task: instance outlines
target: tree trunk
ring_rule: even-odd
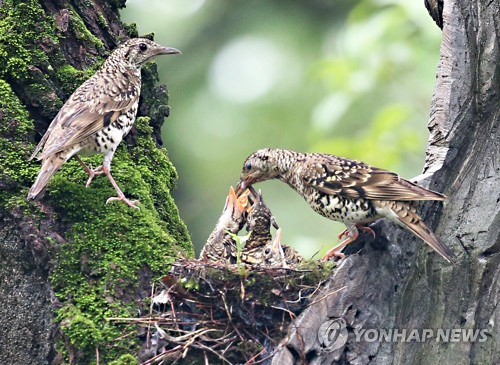
[[[33,204],[26,201],[27,188],[33,183],[40,164],[27,160],[49,124],[70,94],[87,78],[94,73],[111,50],[127,38],[137,36],[137,29],[120,23],[118,11],[125,1],[0,0],[0,187],[0,364],[43,364],[67,362],[84,364],[97,361],[108,364],[113,360],[135,359],[134,336],[115,341],[122,333],[122,329],[104,319],[111,316],[135,316],[144,306],[143,300],[150,292],[150,278],[164,272],[165,261],[173,260],[181,252],[192,253],[192,246],[186,228],[180,219],[171,195],[177,175],[161,145],[160,128],[168,111],[166,85],[157,85],[158,77],[155,64],[150,64],[143,69],[143,87],[136,126],[118,149],[114,159],[114,177],[127,195],[141,200],[140,211],[133,210],[120,203],[106,205],[105,201],[114,191],[106,178],[98,177],[89,189],[85,188],[86,175],[74,161],[67,162],[52,180],[43,199]],[[87,160],[95,166],[102,163],[102,155]]]
[[[390,223],[380,221],[375,224],[377,239],[351,248],[353,253],[342,263],[318,298],[325,298],[309,308],[294,321],[273,360],[273,364],[498,364],[500,360],[500,279],[500,213],[500,135],[499,130],[500,60],[499,33],[500,6],[497,0],[479,0],[474,2],[446,0],[443,11],[443,39],[429,124],[430,136],[424,173],[420,182],[449,196],[444,207],[437,203],[424,204],[421,210],[424,219],[443,241],[454,250],[459,258],[454,265],[449,265],[417,238]],[[389,340],[373,340],[377,332],[371,331],[370,336],[360,336],[361,330],[407,330],[406,340],[412,329],[418,329],[421,336],[424,329],[433,330],[431,339],[406,341],[393,337]],[[461,329],[484,330],[476,341],[436,339],[437,329]],[[327,320],[347,323],[333,345],[320,327]]]

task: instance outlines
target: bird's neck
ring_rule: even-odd
[[[140,80],[141,76],[141,66],[136,64],[132,63],[125,59],[113,58],[109,57],[105,62],[103,68],[116,72],[117,71],[121,73],[126,73]]]
[[[302,157],[303,154],[297,152],[286,150],[278,150],[277,152],[279,156],[278,161],[280,162],[277,164],[278,170],[278,178],[283,181],[292,186],[294,184],[297,177],[296,170],[301,164]]]
[[[276,149],[276,161],[277,161],[276,165],[277,171],[280,176],[284,176],[288,174],[292,168],[297,158],[298,153],[292,151],[281,149]]]

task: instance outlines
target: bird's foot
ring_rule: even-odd
[[[326,262],[333,257],[338,257],[342,260],[345,256],[345,254],[341,252],[336,248],[338,247],[334,247],[327,252],[324,257],[320,259],[320,262]]]
[[[130,200],[126,198],[124,194],[119,187],[112,176],[109,167],[103,166],[102,169],[103,173],[105,173],[108,178],[115,189],[118,195],[117,197],[111,197],[107,199],[106,204],[107,204],[113,201],[122,201],[130,207],[137,209],[141,209],[136,205],[141,201],[137,200]]]
[[[372,235],[374,239],[376,238],[376,234],[375,233],[371,228],[361,225],[356,225],[357,228],[363,231]]]
[[[338,257],[343,258],[346,256],[341,251],[344,247],[357,239],[359,235],[358,230],[355,228],[358,226],[348,226],[348,228],[337,237],[341,238],[346,235],[348,237],[343,241],[328,251],[325,255],[320,261],[323,262],[329,261],[328,260],[333,257]]]
[[[85,186],[88,188],[91,184],[93,180],[93,179],[96,175],[100,175],[104,173],[102,164],[101,166],[98,167],[94,169],[88,168],[88,170],[86,170],[86,172],[89,176],[89,178]]]
[[[375,233],[371,228],[364,226],[360,224],[355,224],[356,228],[360,230],[368,233],[372,235],[374,239],[375,237],[376,239],[376,235]],[[346,228],[345,230],[341,232],[338,236],[339,239],[341,239],[344,237],[348,237],[349,235],[349,230]]]
[[[349,232],[349,231],[347,228],[339,234],[338,233],[338,237],[337,235],[338,239],[342,239],[344,236],[348,236]]]
[[[105,172],[102,165],[94,169],[90,167],[89,167],[82,161],[78,155],[74,155],[75,159],[77,160],[89,177],[85,186],[88,188],[91,184],[93,180],[93,179],[96,175],[100,175],[104,173],[106,173]]]
[[[135,204],[137,204],[141,202],[138,200],[130,200],[123,195],[116,197],[111,197],[107,199],[106,204],[108,204],[113,201],[122,201],[130,207],[137,209],[141,209]]]

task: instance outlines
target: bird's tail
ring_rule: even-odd
[[[389,203],[389,207],[396,216],[391,219],[400,225],[406,228],[419,237],[438,253],[446,260],[451,263],[454,263],[455,255],[451,249],[442,243],[426,225],[420,216],[416,213],[416,209],[407,203],[392,201],[387,203]]]
[[[37,200],[41,198],[47,184],[56,171],[60,168],[65,161],[66,160],[58,155],[54,156],[50,156],[43,160],[39,173],[35,182],[32,186],[27,196],[27,200]]]

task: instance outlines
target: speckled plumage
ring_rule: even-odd
[[[255,266],[267,268],[296,268],[303,260],[303,258],[296,250],[289,246],[281,243],[282,228],[279,228],[272,239],[262,246],[253,247],[253,248],[242,251],[242,261]]]
[[[269,208],[265,205],[261,191],[257,192],[251,188],[251,194],[249,195],[249,199],[252,204],[248,210],[247,225],[246,229],[249,233],[245,245],[245,249],[250,249],[256,247],[262,246],[272,241],[271,225],[277,228],[279,228]]]
[[[261,268],[288,268],[283,248],[280,243],[280,236],[277,234],[274,239],[260,246],[256,246],[249,248],[245,247],[241,253],[241,261],[245,264]],[[280,228],[277,232],[281,232]]]
[[[430,231],[411,205],[412,201],[427,200],[447,200],[444,195],[428,190],[406,180],[391,172],[368,165],[362,162],[326,154],[316,153],[301,153],[280,149],[261,149],[252,154],[245,160],[237,192],[255,183],[272,179],[278,179],[286,183],[301,195],[316,212],[332,220],[343,222],[347,227],[348,238],[334,249],[340,249],[357,238],[359,226],[381,218],[386,218],[408,229],[421,238],[449,262],[455,256],[450,249],[439,241],[435,235]],[[326,257],[334,256],[335,252],[331,250]]]
[[[294,267],[303,259],[293,248],[281,244],[281,230],[276,223],[271,211],[264,202],[261,191],[257,192],[250,186],[250,192],[249,199],[253,202],[252,206],[248,209],[247,228],[249,232],[246,242],[241,254],[242,262],[252,265],[266,268],[289,267]],[[273,239],[271,232],[271,225],[279,229]]]
[[[37,160],[43,160],[39,174],[28,195],[28,200],[40,198],[48,182],[53,175],[68,159],[77,154],[86,155],[98,153],[104,153],[103,165],[94,170],[90,169],[78,159],[89,176],[88,187],[94,176],[105,173],[119,195],[115,198],[111,198],[107,201],[120,200],[135,208],[138,201],[131,201],[126,198],[112,177],[110,171],[112,158],[118,145],[131,128],[135,120],[137,111],[141,87],[141,66],[152,58],[159,55],[181,53],[176,49],[163,47],[147,39],[135,38],[127,41],[112,52],[101,68],[71,95],[52,122],[30,158],[30,161],[42,150]]]
[[[216,226],[209,237],[202,250],[199,258],[211,261],[233,264],[236,263],[237,249],[235,240],[232,235],[236,235],[243,227],[246,221],[247,215],[248,196],[244,194],[237,198],[234,190],[231,186],[223,211],[217,222]]]
[[[294,268],[298,265],[304,260],[302,256],[292,247],[281,243],[281,232],[279,228],[274,239],[275,240],[277,240],[280,244],[282,248],[284,256],[285,261],[288,267],[293,268]]]

